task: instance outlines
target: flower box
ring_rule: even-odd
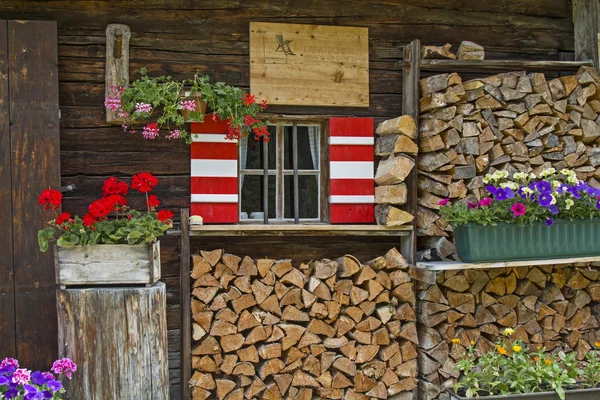
[[[79,246],[55,246],[55,258],[58,284],[63,287],[70,286],[91,286],[102,285],[143,284],[150,286],[160,279],[161,275],[160,252],[160,241],[152,244],[129,245],[125,244],[106,244]]]
[[[588,219],[562,220],[556,219],[553,225],[549,226],[542,222],[536,222],[522,226],[515,224],[499,223],[495,226],[488,226],[472,223],[456,227],[454,231],[457,250],[459,256],[463,262],[482,262],[565,258],[600,255],[600,219]]]
[[[477,398],[473,397],[463,397],[452,392],[450,392],[450,396],[451,400],[477,400],[475,399],[484,400],[560,400],[559,396],[554,392],[526,393],[526,394],[499,395],[495,396],[482,396]],[[565,400],[595,400],[600,399],[600,388],[595,388],[593,389],[583,389],[565,390]]]

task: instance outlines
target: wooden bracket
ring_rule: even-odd
[[[118,87],[129,83],[129,45],[131,34],[130,29],[127,25],[119,24],[109,24],[106,29],[106,57],[105,80],[105,98],[113,93],[111,89],[112,86]],[[106,121],[109,123],[121,123],[114,111],[106,109]]]

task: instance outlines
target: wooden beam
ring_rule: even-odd
[[[180,224],[181,228],[180,245],[180,330],[181,343],[180,354],[181,399],[188,400],[191,398],[191,393],[189,383],[191,376],[191,296],[190,259],[190,248],[189,231],[190,227],[189,222],[189,209],[182,209],[180,212]]]
[[[112,94],[111,86],[118,86],[129,83],[129,43],[131,35],[130,29],[127,25],[119,24],[109,24],[106,29],[106,56],[105,79],[105,97]],[[106,121],[109,123],[119,122],[121,119],[116,116],[115,112],[107,109],[106,112]]]
[[[530,260],[514,261],[487,262],[485,263],[466,263],[458,261],[440,262],[421,262],[417,263],[417,267],[426,269],[431,271],[454,270],[480,269],[501,268],[505,268],[542,265],[556,265],[595,262],[600,261],[600,256],[592,256],[588,257],[582,257],[555,259]]]
[[[420,70],[424,71],[441,72],[439,71],[472,72],[495,72],[520,70],[535,71],[576,71],[582,66],[590,66],[594,64],[589,60],[571,61],[537,61],[515,60],[439,60],[431,59],[431,60],[421,60]]]
[[[409,235],[412,230],[412,226],[408,225],[388,228],[383,226],[371,225],[298,225],[293,224],[277,225],[272,224],[268,225],[244,224],[238,225],[212,225],[192,226],[190,230],[190,236],[404,236]]]
[[[18,317],[16,326],[17,356],[29,368],[36,369],[47,368],[57,357],[57,327],[56,290],[54,260],[52,252],[40,253],[37,238],[37,231],[52,215],[37,203],[37,195],[46,188],[60,188],[60,150],[59,127],[58,85],[57,23],[45,21],[8,21],[8,43],[10,110],[11,161],[13,225],[14,281],[16,296],[15,313]]]
[[[8,357],[16,357],[15,317],[14,280],[12,229],[12,206],[11,153],[10,127],[9,116],[9,85],[7,79],[0,79],[0,173],[2,177],[0,183],[0,233],[0,276],[0,320],[5,322],[0,324],[0,353]],[[7,20],[0,20],[0,77],[8,77],[8,45]]]
[[[575,60],[579,61],[592,60],[596,68],[600,68],[599,52],[598,45],[598,34],[600,31],[600,2],[597,0],[573,0],[573,17],[575,44]]]
[[[420,41],[417,38],[404,48],[404,59],[409,63],[403,67],[402,108],[402,114],[412,116],[417,124],[417,130],[418,132],[419,110],[419,102],[420,98],[419,91],[420,66],[422,61],[420,53],[421,49]],[[417,208],[417,168],[413,168],[405,181],[408,189],[407,201],[403,209],[416,217]],[[402,241],[401,246],[402,253],[410,263],[414,263],[416,256],[416,218],[412,222],[412,233],[409,240]],[[414,155],[414,159],[415,165],[418,161],[418,155]],[[418,145],[419,138],[417,137],[414,142]]]

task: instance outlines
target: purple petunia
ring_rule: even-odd
[[[19,397],[19,391],[16,389],[11,389],[4,393],[4,397],[7,399],[12,399],[17,397],[18,395]]]
[[[539,204],[544,207],[546,207],[550,206],[553,198],[551,194],[548,192],[542,192],[538,197]]]
[[[59,391],[62,387],[62,383],[60,381],[56,380],[51,380],[47,382],[46,385],[51,391],[55,392]]]
[[[541,193],[549,193],[552,191],[552,187],[550,183],[547,181],[539,181],[536,185],[536,189]]]
[[[497,200],[502,201],[506,200],[510,198],[508,195],[507,190],[511,190],[507,188],[506,189],[502,188],[498,188],[495,194],[494,195]],[[514,192],[513,195],[514,197]]]
[[[600,209],[600,200],[597,200],[596,203],[596,208],[599,209]]]
[[[552,218],[548,218],[545,220],[545,224],[548,226],[550,226],[554,224],[554,219]]]
[[[551,206],[547,207],[550,212],[554,215],[557,215],[559,212],[559,210],[557,206],[555,205],[549,205]]]
[[[39,371],[36,371],[31,374],[31,380],[33,384],[40,386],[44,385],[48,379],[44,376],[44,374]]]
[[[578,190],[576,186],[571,186],[573,187],[569,187],[565,190],[569,193],[575,198],[578,199],[582,198],[581,197]]]
[[[1,376],[0,374],[0,386],[5,386],[9,384],[9,379],[4,376]]]
[[[485,186],[485,188],[490,194],[495,195],[498,189],[497,187],[492,185],[487,185],[489,186]]]

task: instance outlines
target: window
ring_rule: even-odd
[[[265,171],[264,158],[266,150],[268,178],[267,188],[268,218],[270,223],[295,222],[315,222],[323,220],[325,212],[322,207],[326,202],[322,182],[325,177],[321,149],[326,148],[323,142],[325,136],[323,126],[320,122],[302,120],[295,123],[297,149],[294,146],[294,122],[288,121],[275,122],[268,126],[271,142],[265,143],[246,137],[239,144],[239,164],[240,222],[264,223],[264,177]],[[295,178],[297,178],[297,190],[295,186]],[[297,207],[297,216],[294,208]]]

